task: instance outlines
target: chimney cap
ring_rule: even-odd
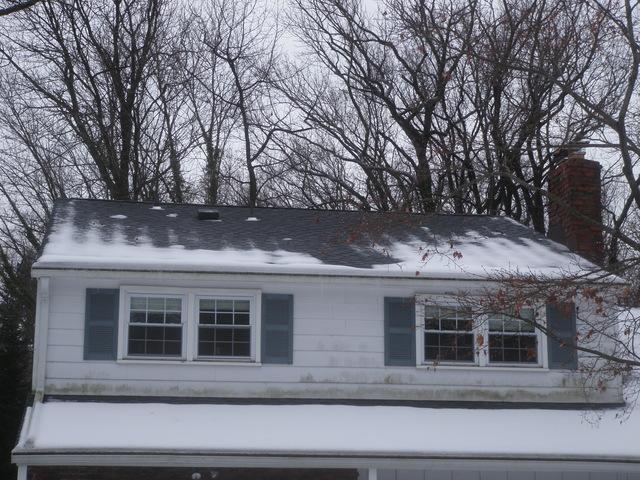
[[[220,212],[216,209],[198,209],[197,214],[198,221],[199,220],[219,220],[220,218]]]

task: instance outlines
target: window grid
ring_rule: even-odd
[[[251,354],[251,338],[250,301],[246,299],[202,298],[198,300],[198,357],[216,357],[249,358]]]
[[[501,314],[489,318],[489,363],[538,364],[538,335],[533,324],[534,316],[533,309],[528,308],[522,310],[519,318]]]
[[[455,307],[426,306],[424,312],[424,355],[425,361],[471,363],[475,362],[475,351],[472,315],[470,309]]]
[[[146,296],[131,296],[129,300],[128,355],[135,356],[170,357],[180,357],[182,353],[182,299],[174,297]]]

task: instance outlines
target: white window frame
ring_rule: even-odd
[[[489,337],[490,333],[489,326],[489,315],[483,321],[485,333],[485,344],[483,348],[485,352],[481,365],[491,367],[501,368],[505,367],[526,368],[540,369],[541,368],[548,368],[548,354],[546,336],[538,328],[534,328],[537,339],[537,363],[503,362],[491,362],[489,358]],[[544,315],[544,308],[536,307],[522,307],[525,308],[532,308],[534,311],[534,320],[539,324],[543,325],[546,321],[546,315]]]
[[[193,355],[195,360],[202,362],[210,361],[217,362],[223,361],[226,362],[255,362],[260,354],[260,346],[261,340],[259,336],[259,331],[256,325],[259,318],[257,305],[255,296],[247,295],[231,295],[227,294],[205,295],[195,295],[193,306],[194,310],[193,314],[194,322],[194,350]],[[200,326],[199,319],[200,308],[199,305],[201,299],[230,300],[248,300],[250,304],[249,311],[250,351],[249,357],[217,356],[198,356],[199,330]]]
[[[431,306],[457,308],[461,307],[459,303],[453,297],[433,296],[418,296],[416,300],[416,360],[418,366],[423,366],[434,365],[434,361],[425,359],[425,335],[426,331],[425,320],[425,306]],[[479,331],[474,322],[471,332],[473,334],[474,356],[473,361],[438,361],[437,365],[468,367],[473,367],[478,365],[480,355],[475,347]]]
[[[256,289],[233,289],[170,287],[133,285],[122,285],[120,289],[119,322],[118,335],[118,349],[117,358],[119,362],[134,363],[182,363],[189,362],[240,365],[260,365],[261,353],[261,291]],[[182,357],[128,355],[128,341],[130,310],[130,300],[131,296],[142,296],[173,297],[182,299]],[[249,300],[250,306],[251,356],[242,358],[226,357],[197,357],[197,350],[199,298],[216,298]]]
[[[488,318],[482,318],[475,321],[472,329],[474,336],[474,345],[477,345],[478,335],[482,335],[484,340],[482,347],[474,349],[474,362],[452,361],[445,361],[437,362],[437,367],[468,368],[476,368],[481,367],[491,369],[532,369],[539,370],[548,368],[548,353],[546,336],[537,327],[535,331],[537,336],[537,363],[495,362],[489,362],[489,327]],[[430,295],[420,294],[415,296],[416,309],[415,313],[416,329],[416,367],[434,367],[434,361],[425,359],[425,309],[427,305],[453,308],[462,306],[455,296],[443,295]],[[544,307],[534,307],[537,322],[543,326],[546,321]]]

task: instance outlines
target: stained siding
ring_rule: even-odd
[[[584,395],[575,376],[567,376],[564,372],[533,369],[455,369],[443,368],[384,367],[383,301],[385,296],[410,297],[417,293],[439,293],[463,287],[460,283],[436,281],[417,286],[409,281],[400,282],[370,279],[300,279],[278,280],[274,277],[239,277],[191,279],[149,274],[139,278],[52,278],[46,370],[46,392],[51,393],[83,393],[133,395],[170,395],[302,397],[461,400],[584,401]],[[294,294],[294,340],[293,365],[237,366],[206,363],[188,364],[173,362],[151,364],[82,360],[85,288],[116,288],[121,285],[132,285],[260,289],[264,292]],[[598,398],[603,401],[618,401],[616,388],[611,388]]]

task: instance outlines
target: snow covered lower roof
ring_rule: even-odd
[[[389,406],[304,405],[255,405],[65,402],[38,403],[27,417],[14,456],[20,456],[20,463],[29,463],[29,456],[51,454],[85,455],[124,452],[128,454],[198,454],[202,455],[299,456],[403,458],[436,458],[640,462],[640,411],[621,421],[618,410],[601,410],[599,420],[590,417],[590,413],[572,410],[518,409],[448,409]]]
[[[469,215],[422,215],[393,213],[324,211],[296,209],[217,207],[221,217],[217,220],[198,220],[197,215],[202,206],[85,200],[58,201],[42,254],[34,265],[35,269],[64,268],[301,274],[400,277],[472,278],[505,271],[551,275],[588,268],[592,265],[563,246],[506,217]]]

